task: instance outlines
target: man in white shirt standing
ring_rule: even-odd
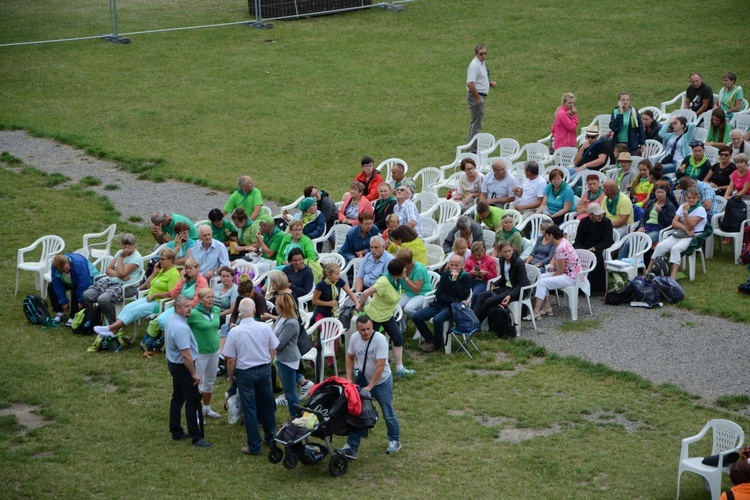
[[[475,56],[468,67],[467,76],[467,100],[471,115],[471,120],[467,142],[468,142],[478,133],[482,132],[482,125],[484,113],[485,101],[490,89],[496,87],[496,82],[489,80],[489,73],[485,65],[487,50],[485,46],[480,44],[475,47]],[[467,152],[476,153],[476,145],[472,145]]]
[[[546,182],[544,178],[539,175],[539,166],[537,162],[533,161],[528,161],[524,166],[525,177],[521,186],[515,187],[513,191],[517,198],[517,200],[514,208],[525,216],[536,213],[536,209],[540,206],[544,196],[544,190],[546,186]]]

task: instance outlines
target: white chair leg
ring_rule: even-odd
[[[703,274],[705,275],[706,273],[705,258],[705,254],[702,250],[701,252],[701,259]]]
[[[696,264],[695,259],[695,252],[689,256],[688,259],[688,267],[689,277],[690,281],[694,281],[695,277],[695,268]]]
[[[451,335],[449,330],[450,328],[450,321],[445,321],[443,325],[444,346],[444,350],[445,354],[451,354],[452,350],[452,340]]]
[[[574,286],[574,288],[570,295],[569,302],[571,310],[571,321],[577,321],[578,317],[578,288]]]
[[[17,295],[19,287],[19,283],[20,271],[17,267],[16,278],[15,295]]]
[[[734,249],[733,257],[736,264],[741,264],[740,257],[742,250],[742,245],[744,237],[744,232],[742,237],[733,238],[733,251]],[[704,272],[705,274],[705,269]]]

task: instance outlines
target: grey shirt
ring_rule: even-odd
[[[193,361],[197,358],[199,352],[197,344],[190,328],[185,318],[175,313],[170,316],[166,323],[164,337],[165,337],[166,357],[169,362],[176,364],[184,364],[184,360],[180,351],[189,348]]]

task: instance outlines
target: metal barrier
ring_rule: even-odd
[[[227,26],[240,24],[255,28],[272,28],[270,21],[298,19],[321,15],[341,13],[371,8],[383,8],[389,11],[398,11],[404,8],[401,4],[415,0],[382,0],[376,3],[371,0],[248,0],[246,8],[243,0],[231,5],[224,0],[184,0],[178,3],[179,11],[174,8],[175,3],[156,0],[119,0],[94,0],[78,0],[74,2],[61,2],[54,0],[35,0],[32,4],[27,0],[2,0],[0,4],[0,47],[17,46],[94,39],[101,39],[117,43],[130,43],[130,36],[154,33]]]

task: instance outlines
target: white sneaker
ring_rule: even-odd
[[[313,386],[313,382],[308,380],[306,383],[301,386],[300,391],[300,398],[303,398],[307,396],[310,390]]]
[[[412,338],[412,340],[420,340],[421,336],[422,335],[418,332],[420,331],[416,331]]]
[[[203,411],[204,416],[211,418],[217,419],[221,418],[221,415],[210,408],[204,408]]]
[[[389,445],[386,451],[387,454],[394,454],[398,452],[401,448],[402,446],[400,442],[400,441],[393,440],[389,442]]]
[[[275,401],[277,406],[287,406],[287,401],[285,395],[282,394],[282,395],[276,398]]]

